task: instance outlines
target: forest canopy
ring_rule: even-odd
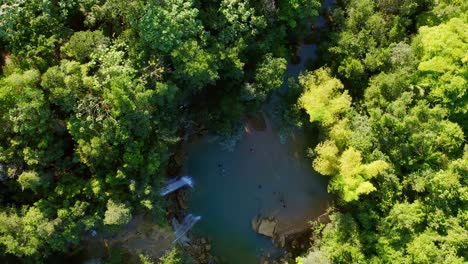
[[[315,225],[312,247],[307,255],[296,260],[300,263],[466,263],[468,254],[468,149],[466,145],[468,100],[467,96],[468,6],[465,1],[386,1],[353,0],[338,2],[333,12],[336,22],[335,29],[322,47],[326,57],[324,67],[306,73],[299,79],[304,91],[298,100],[298,105],[307,112],[311,122],[320,127],[324,139],[315,147],[313,165],[316,171],[331,178],[327,189],[340,197],[330,215],[330,223]],[[347,100],[348,92],[354,97]]]
[[[32,263],[45,262],[51,255],[70,252],[90,230],[114,230],[140,214],[151,215],[157,223],[165,223],[165,202],[157,192],[169,174],[169,160],[185,131],[197,124],[223,137],[228,147],[233,145],[245,116],[258,110],[284,82],[288,59],[294,59],[297,45],[308,40],[312,21],[323,11],[328,25],[318,41],[319,57],[276,101],[283,133],[302,125],[318,132],[318,144],[310,146],[311,166],[329,180],[328,191],[338,196],[329,213],[330,223],[315,224],[311,247],[297,263],[466,263],[468,259],[468,148],[466,141],[468,130],[468,1],[458,0],[346,0],[328,1],[322,10],[320,0],[279,0],[275,1],[233,0],[70,0],[1,0],[0,6],[0,256]],[[172,253],[165,257],[168,263],[179,258]]]

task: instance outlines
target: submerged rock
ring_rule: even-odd
[[[247,126],[255,131],[265,131],[267,127],[266,121],[264,117],[262,112],[257,112],[257,113],[249,117],[247,121]]]
[[[189,243],[184,244],[184,250],[192,257],[195,262],[193,263],[215,263],[214,260],[215,259],[211,254],[211,245],[207,238],[192,238]]]
[[[317,218],[317,222],[321,224],[326,224],[330,223],[331,219],[330,221],[329,213],[327,212],[324,213]]]

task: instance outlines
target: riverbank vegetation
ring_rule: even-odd
[[[329,41],[322,45],[326,66],[304,74],[299,81],[304,90],[297,104],[308,113],[310,122],[319,125],[323,133],[323,139],[315,148],[313,166],[318,173],[331,177],[328,190],[339,195],[335,210],[330,213],[330,224],[314,226],[317,236],[308,255],[297,260],[302,263],[466,263],[468,254],[468,210],[468,148],[466,144],[468,100],[468,67],[467,63],[468,39],[468,6],[465,1],[388,1],[353,0],[338,2],[333,11],[335,30],[329,34]]]
[[[44,262],[50,255],[70,252],[90,230],[105,232],[127,223],[137,214],[151,214],[159,224],[165,221],[165,205],[157,191],[165,180],[168,161],[181,137],[194,124],[202,124],[212,131],[227,138],[234,136],[246,115],[257,110],[283,82],[287,59],[309,30],[309,22],[320,13],[320,0],[253,1],[249,0],[128,0],[19,1],[2,0],[0,10],[0,252],[3,258],[35,263]],[[287,132],[298,124],[319,127],[322,141],[311,150],[314,170],[330,178],[329,191],[339,196],[330,217],[331,223],[314,228],[317,234],[309,253],[298,261],[305,263],[353,263],[376,262],[421,263],[464,263],[468,254],[468,149],[465,145],[468,128],[467,114],[468,40],[468,4],[461,0],[341,0],[326,9],[329,29],[320,35],[320,58],[283,95],[279,115]]]

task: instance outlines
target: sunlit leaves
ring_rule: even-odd
[[[465,263],[464,258],[456,255],[458,250],[457,246],[454,247],[452,243],[447,243],[445,238],[441,236],[435,232],[427,231],[415,237],[408,245],[407,250],[409,257],[413,259],[415,263],[447,263],[460,264]],[[462,239],[466,239],[466,233]],[[460,242],[460,244],[464,242]]]
[[[60,107],[65,113],[69,113],[78,106],[79,99],[83,97],[87,93],[95,89],[97,85],[97,81],[93,78],[87,75],[89,67],[86,65],[82,65],[75,61],[62,60],[60,66],[50,67],[42,76],[41,86],[50,93],[49,100]]]
[[[46,160],[43,151],[48,147],[48,143],[50,139],[50,125],[51,111],[43,93],[37,86],[40,78],[38,71],[31,70],[23,73],[15,73],[0,81],[0,120],[2,123],[2,134],[0,134],[0,146],[4,145],[10,154],[10,162],[19,162],[22,160],[30,165],[36,165],[41,162]]]
[[[189,91],[195,91],[199,90],[208,84],[212,84],[219,78],[217,70],[218,70],[218,62],[215,56],[202,48],[194,39],[183,43],[172,51],[171,55],[175,64],[175,68],[174,77],[187,87],[185,89]]]
[[[430,23],[442,21],[447,17],[460,16],[437,26],[419,28],[417,36],[410,41],[403,39],[409,20],[403,16],[414,16],[420,8],[427,5],[427,1],[379,1],[375,7],[388,15],[380,18],[371,12],[371,5],[363,6],[367,1],[356,0],[345,3],[349,17],[330,52],[343,55],[336,70],[349,81],[364,80],[356,77],[371,76],[369,85],[365,91],[365,99],[360,101],[345,115],[337,115],[332,125],[319,122],[325,134],[325,141],[316,145],[314,167],[320,174],[331,175],[329,190],[339,193],[342,203],[339,208],[350,213],[349,219],[356,221],[361,229],[356,231],[355,237],[344,237],[345,230],[339,225],[344,218],[333,218],[323,231],[322,238],[309,256],[325,255],[331,262],[358,263],[363,255],[369,263],[463,263],[468,235],[466,223],[468,218],[466,211],[468,192],[466,187],[467,165],[467,148],[464,144],[465,135],[461,126],[466,126],[466,29],[466,14],[459,14],[466,4],[456,1],[439,1],[434,11],[438,17]],[[342,252],[342,248],[356,248],[355,257],[350,257],[349,252]],[[389,41],[398,42],[383,48],[375,48]],[[362,243],[365,247],[350,247]],[[443,13],[453,9],[455,14]],[[372,71],[381,72],[371,77]],[[369,29],[370,24],[378,26]]]
[[[9,210],[0,212],[0,243],[6,248],[6,252],[20,256],[30,256],[36,254],[43,254],[44,247],[47,243],[47,240],[55,231],[59,222],[55,221],[50,221],[38,207],[31,207],[29,208],[23,207],[21,211]]]
[[[320,242],[320,249],[314,248],[312,254],[325,254],[327,261],[323,263],[366,263],[367,258],[363,253],[363,244],[360,237],[360,229],[358,224],[352,216],[353,215],[338,212],[330,215],[331,223],[326,226],[322,233],[322,239]],[[317,262],[306,262],[305,260],[304,264],[311,264]]]
[[[41,178],[37,172],[33,171],[25,171],[18,177],[18,181],[20,184],[23,190],[28,189],[35,191],[44,184],[44,179],[41,179]]]
[[[338,161],[338,154],[339,150],[333,141],[326,141],[321,143],[316,147],[315,151],[317,155],[313,163],[313,166],[315,170],[323,175],[333,175],[337,173]]]
[[[377,189],[368,181],[375,177],[389,167],[389,164],[384,161],[379,160],[366,164],[362,164],[362,153],[352,147],[348,148],[340,154],[338,148],[333,141],[327,140],[327,141],[320,143],[315,150],[317,156],[312,163],[315,170],[323,175],[333,176],[329,188],[331,190],[340,193],[343,199],[347,201],[357,200],[360,194],[367,194]]]
[[[286,67],[286,60],[282,58],[274,58],[271,54],[267,54],[256,70],[253,83],[249,83],[245,84],[241,93],[241,98],[248,101],[251,100],[264,101],[270,95],[272,91],[279,88],[283,82],[283,78],[285,73]]]
[[[468,47],[468,34],[464,28],[468,27],[468,24],[459,18],[454,18],[444,24],[433,27],[421,27],[416,42],[416,50],[421,59],[418,69],[420,74],[419,84],[429,88],[429,95],[434,101],[444,105],[454,114],[459,118],[463,115],[467,113],[468,105],[468,96],[467,92],[468,83],[467,79],[468,69],[468,57],[467,53]]]
[[[61,49],[64,55],[82,63],[88,61],[90,58],[90,56],[96,49],[106,47],[109,43],[109,39],[103,35],[102,31],[80,31],[72,35],[70,39]]]
[[[333,176],[329,189],[338,192],[345,201],[357,200],[360,195],[369,193],[376,190],[376,189],[369,181],[390,166],[386,162],[379,160],[366,164],[362,164],[362,154],[358,151],[351,147],[347,149],[340,155],[338,155],[338,150],[333,142],[327,141],[320,144],[316,147],[316,152],[318,156],[314,161],[314,169],[320,173],[325,175],[329,175]]]
[[[227,21],[227,24],[223,27],[221,32],[220,37],[223,43],[229,43],[237,40],[240,36],[243,38],[250,36],[251,37],[258,35],[260,31],[266,28],[267,24],[266,20],[262,15],[257,15],[255,9],[249,6],[249,0],[223,0],[221,2],[219,10]]]
[[[62,23],[67,16],[66,7],[60,7],[51,1],[32,0],[28,1],[16,1],[8,0],[2,2],[0,9],[0,38],[4,38],[7,42],[8,48],[12,50],[16,55],[24,58],[23,65],[30,65],[45,70],[56,57],[55,50],[55,46],[60,38],[65,32],[65,27]]]
[[[191,39],[199,37],[203,31],[203,27],[201,23],[197,18],[198,14],[198,10],[192,6],[193,0],[162,0],[164,1],[151,0],[145,7],[144,14],[139,21],[139,28],[141,36],[148,46],[164,53],[169,53],[185,41]]]
[[[361,79],[363,75],[365,70],[364,65],[360,62],[362,61],[353,58],[347,57],[341,64],[338,69],[338,72],[345,77],[349,79],[353,79],[356,80]]]
[[[104,216],[104,224],[109,225],[120,225],[128,223],[131,219],[131,213],[129,208],[124,204],[116,202],[109,200],[107,204],[107,209]]]
[[[342,91],[343,87],[342,83],[337,79],[332,77],[329,70],[324,67],[313,72],[310,72],[300,77],[300,83],[304,88],[304,92],[299,100],[299,105],[304,108],[309,116],[310,122],[318,122],[325,126],[329,126],[336,122],[340,115],[350,110],[351,102],[351,98],[346,91]]]
[[[177,247],[173,247],[173,248],[170,252],[166,252],[166,254],[159,259],[160,262],[158,263],[165,264],[176,264],[181,262],[181,260],[179,252],[177,251]]]

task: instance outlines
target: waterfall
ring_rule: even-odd
[[[201,220],[201,216],[195,216],[191,214],[188,214],[184,219],[181,224],[176,227],[175,230],[176,239],[172,242],[175,243],[180,239],[183,238],[188,231],[192,228],[194,224],[200,220]]]
[[[165,187],[160,190],[160,194],[163,196],[164,196],[175,191],[184,186],[187,185],[193,188],[194,184],[194,183],[191,177],[185,176],[184,176],[179,179],[168,183]]]

